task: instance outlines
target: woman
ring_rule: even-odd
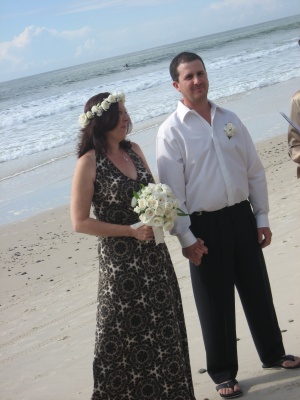
[[[135,229],[130,226],[138,221],[138,217],[131,206],[133,191],[138,191],[140,187],[154,181],[140,146],[125,139],[131,128],[131,121],[124,106],[125,96],[121,93],[113,94],[101,93],[89,99],[80,118],[82,128],[78,148],[78,160],[73,179],[71,206],[71,218],[74,231],[99,236],[99,284],[95,351],[93,368],[94,378],[94,388],[92,400],[159,400],[195,400],[189,362],[187,338],[179,289],[173,266],[165,243],[156,245],[151,227],[145,226]],[[92,203],[96,219],[89,217]]]

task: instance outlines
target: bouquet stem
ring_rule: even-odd
[[[164,243],[164,232],[162,227],[153,227],[154,237],[155,237],[156,245],[161,244],[159,243]]]
[[[156,244],[157,245],[161,243],[164,243],[164,232],[162,227],[152,227]],[[130,226],[134,229],[137,229],[145,224],[142,222],[138,222]]]

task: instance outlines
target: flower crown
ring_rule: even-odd
[[[83,128],[84,128],[89,124],[90,120],[94,118],[96,114],[99,118],[103,113],[103,112],[108,110],[109,109],[111,104],[120,101],[125,104],[125,94],[121,92],[110,94],[105,100],[104,98],[102,102],[95,105],[91,108],[91,110],[81,114],[79,117],[79,125]]]

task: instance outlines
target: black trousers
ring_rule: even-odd
[[[256,222],[249,201],[244,201],[236,205],[212,212],[205,212],[200,215],[194,212],[191,216],[191,229],[195,236],[203,239],[208,249],[208,255],[204,255],[200,267],[190,263],[190,268],[193,290],[202,330],[207,360],[207,371],[215,383],[220,383],[235,378],[238,370],[235,313],[235,286],[239,294],[251,333],[260,359],[264,363],[270,363],[279,359],[285,352],[279,327],[274,307],[270,285],[263,254],[258,242]]]

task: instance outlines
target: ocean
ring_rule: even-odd
[[[95,94],[105,91],[109,92],[122,91],[126,94],[126,106],[134,125],[130,139],[146,146],[148,139],[152,141],[160,119],[175,109],[180,94],[172,87],[168,69],[171,59],[181,51],[193,51],[204,59],[210,82],[209,98],[219,104],[238,97],[247,95],[252,92],[300,77],[299,58],[300,15],[171,44],[155,48],[14,80],[0,83],[0,225],[24,219],[44,210],[66,204],[70,201],[71,180],[76,161],[76,144],[79,131],[78,118],[86,101]],[[267,136],[258,131],[253,133],[253,140],[257,141]],[[154,153],[148,161],[152,170],[156,172]],[[272,130],[269,135],[275,134]]]

